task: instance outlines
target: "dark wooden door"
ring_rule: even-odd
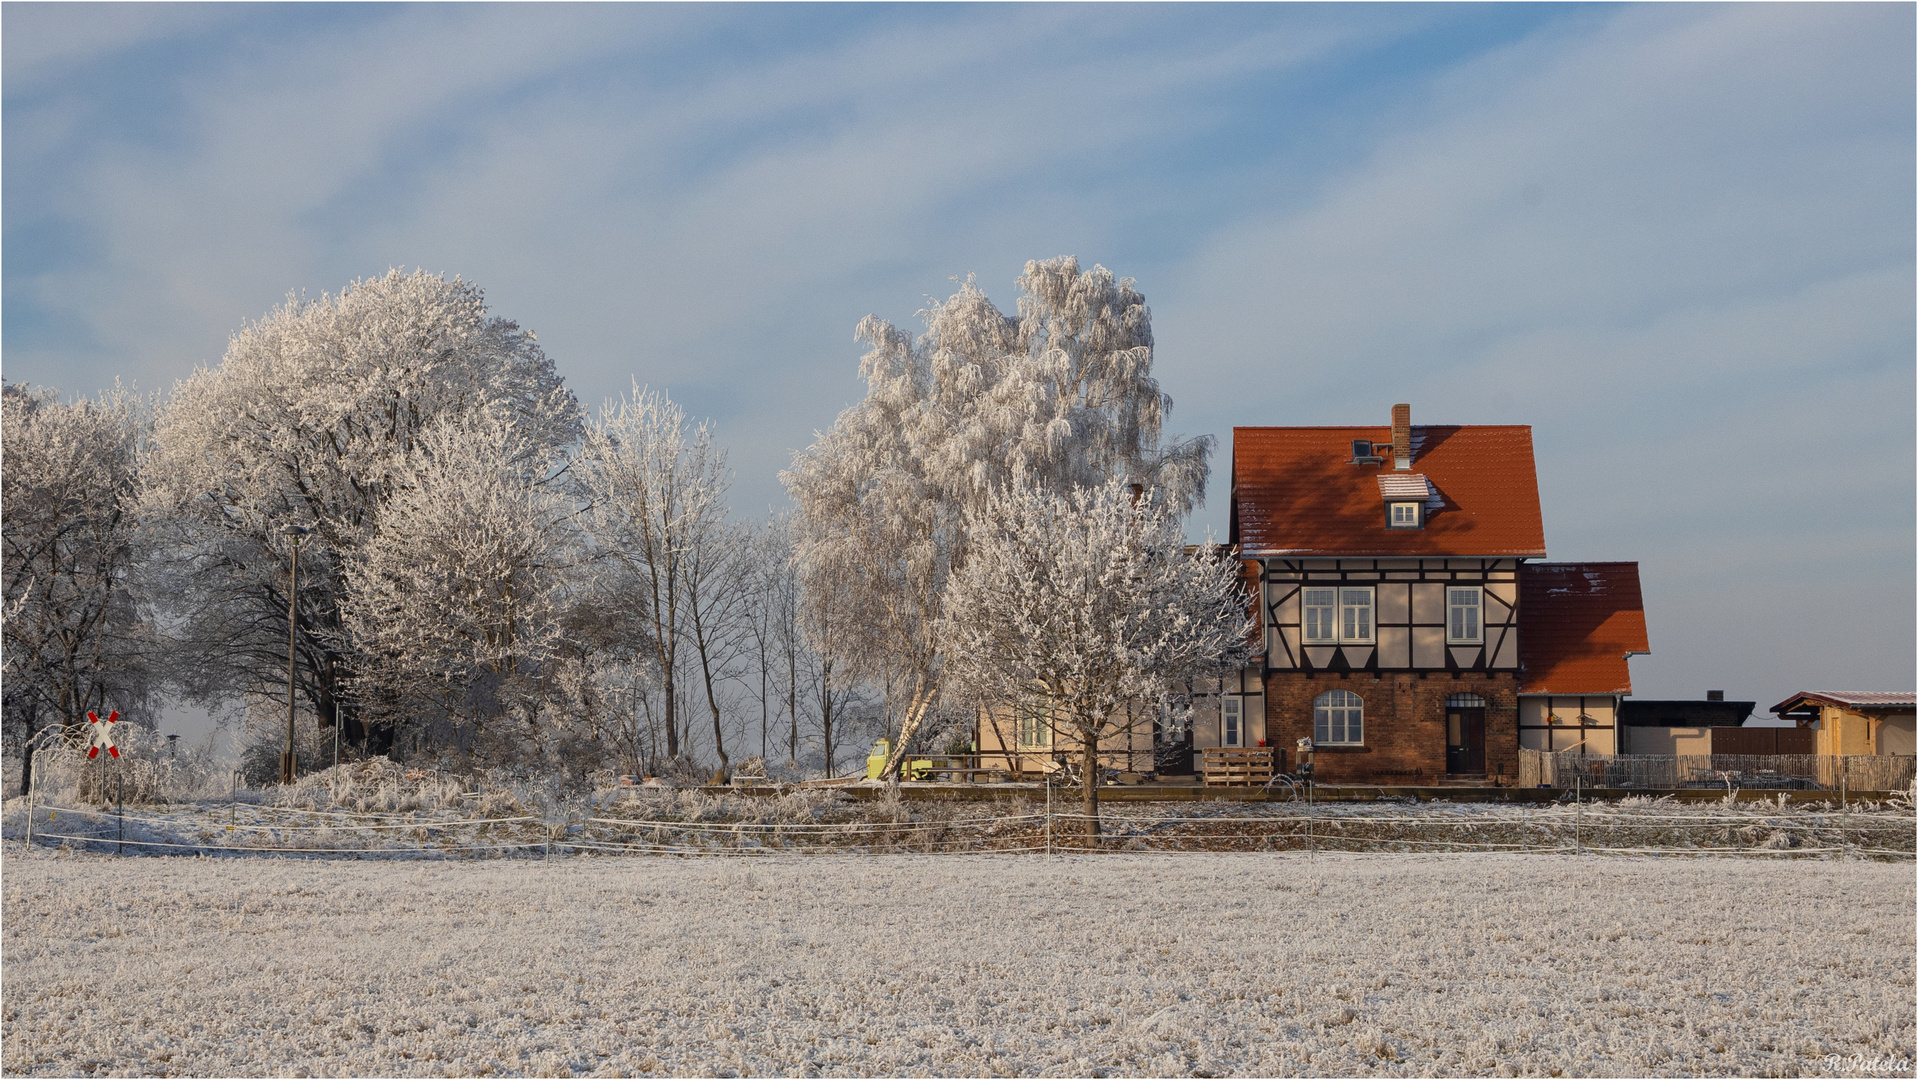
[[[1484,738],[1485,709],[1481,707],[1448,707],[1447,712],[1447,772],[1452,775],[1485,773]]]

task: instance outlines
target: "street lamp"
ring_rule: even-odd
[[[289,632],[287,686],[288,705],[286,731],[286,745],[280,761],[281,783],[290,784],[294,781],[296,768],[294,739],[295,729],[295,668],[297,627],[296,614],[297,580],[297,556],[301,539],[307,535],[309,529],[296,525],[286,525],[280,530],[290,541],[292,554],[289,581]]]

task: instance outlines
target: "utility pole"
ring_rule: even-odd
[[[286,727],[286,744],[280,763],[281,783],[290,785],[295,779],[296,768],[295,747],[295,673],[297,622],[296,612],[297,592],[297,557],[300,541],[308,532],[307,528],[297,525],[282,526],[281,532],[288,537],[291,545],[291,558],[288,607],[289,627],[287,690],[288,703]]]

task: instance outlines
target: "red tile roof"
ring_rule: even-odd
[[[1412,426],[1413,458],[1409,472],[1425,476],[1434,491],[1422,529],[1388,529],[1380,479],[1395,474],[1391,465],[1352,465],[1352,441],[1365,438],[1390,449],[1390,427],[1240,427],[1233,430],[1233,483],[1230,538],[1246,556],[1468,556],[1543,557],[1546,551],[1529,426],[1425,426]]]
[[[1520,566],[1520,692],[1546,694],[1629,694],[1631,687],[1626,654],[1650,652],[1636,562],[1603,562],[1599,563],[1525,563]]]

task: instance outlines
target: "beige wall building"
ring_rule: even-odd
[[[1771,708],[1779,717],[1795,721],[1798,727],[1816,730],[1816,753],[1823,755],[1912,755],[1918,752],[1918,739],[1914,735],[1914,718],[1918,716],[1918,694],[1903,692],[1823,691],[1799,693]]]

